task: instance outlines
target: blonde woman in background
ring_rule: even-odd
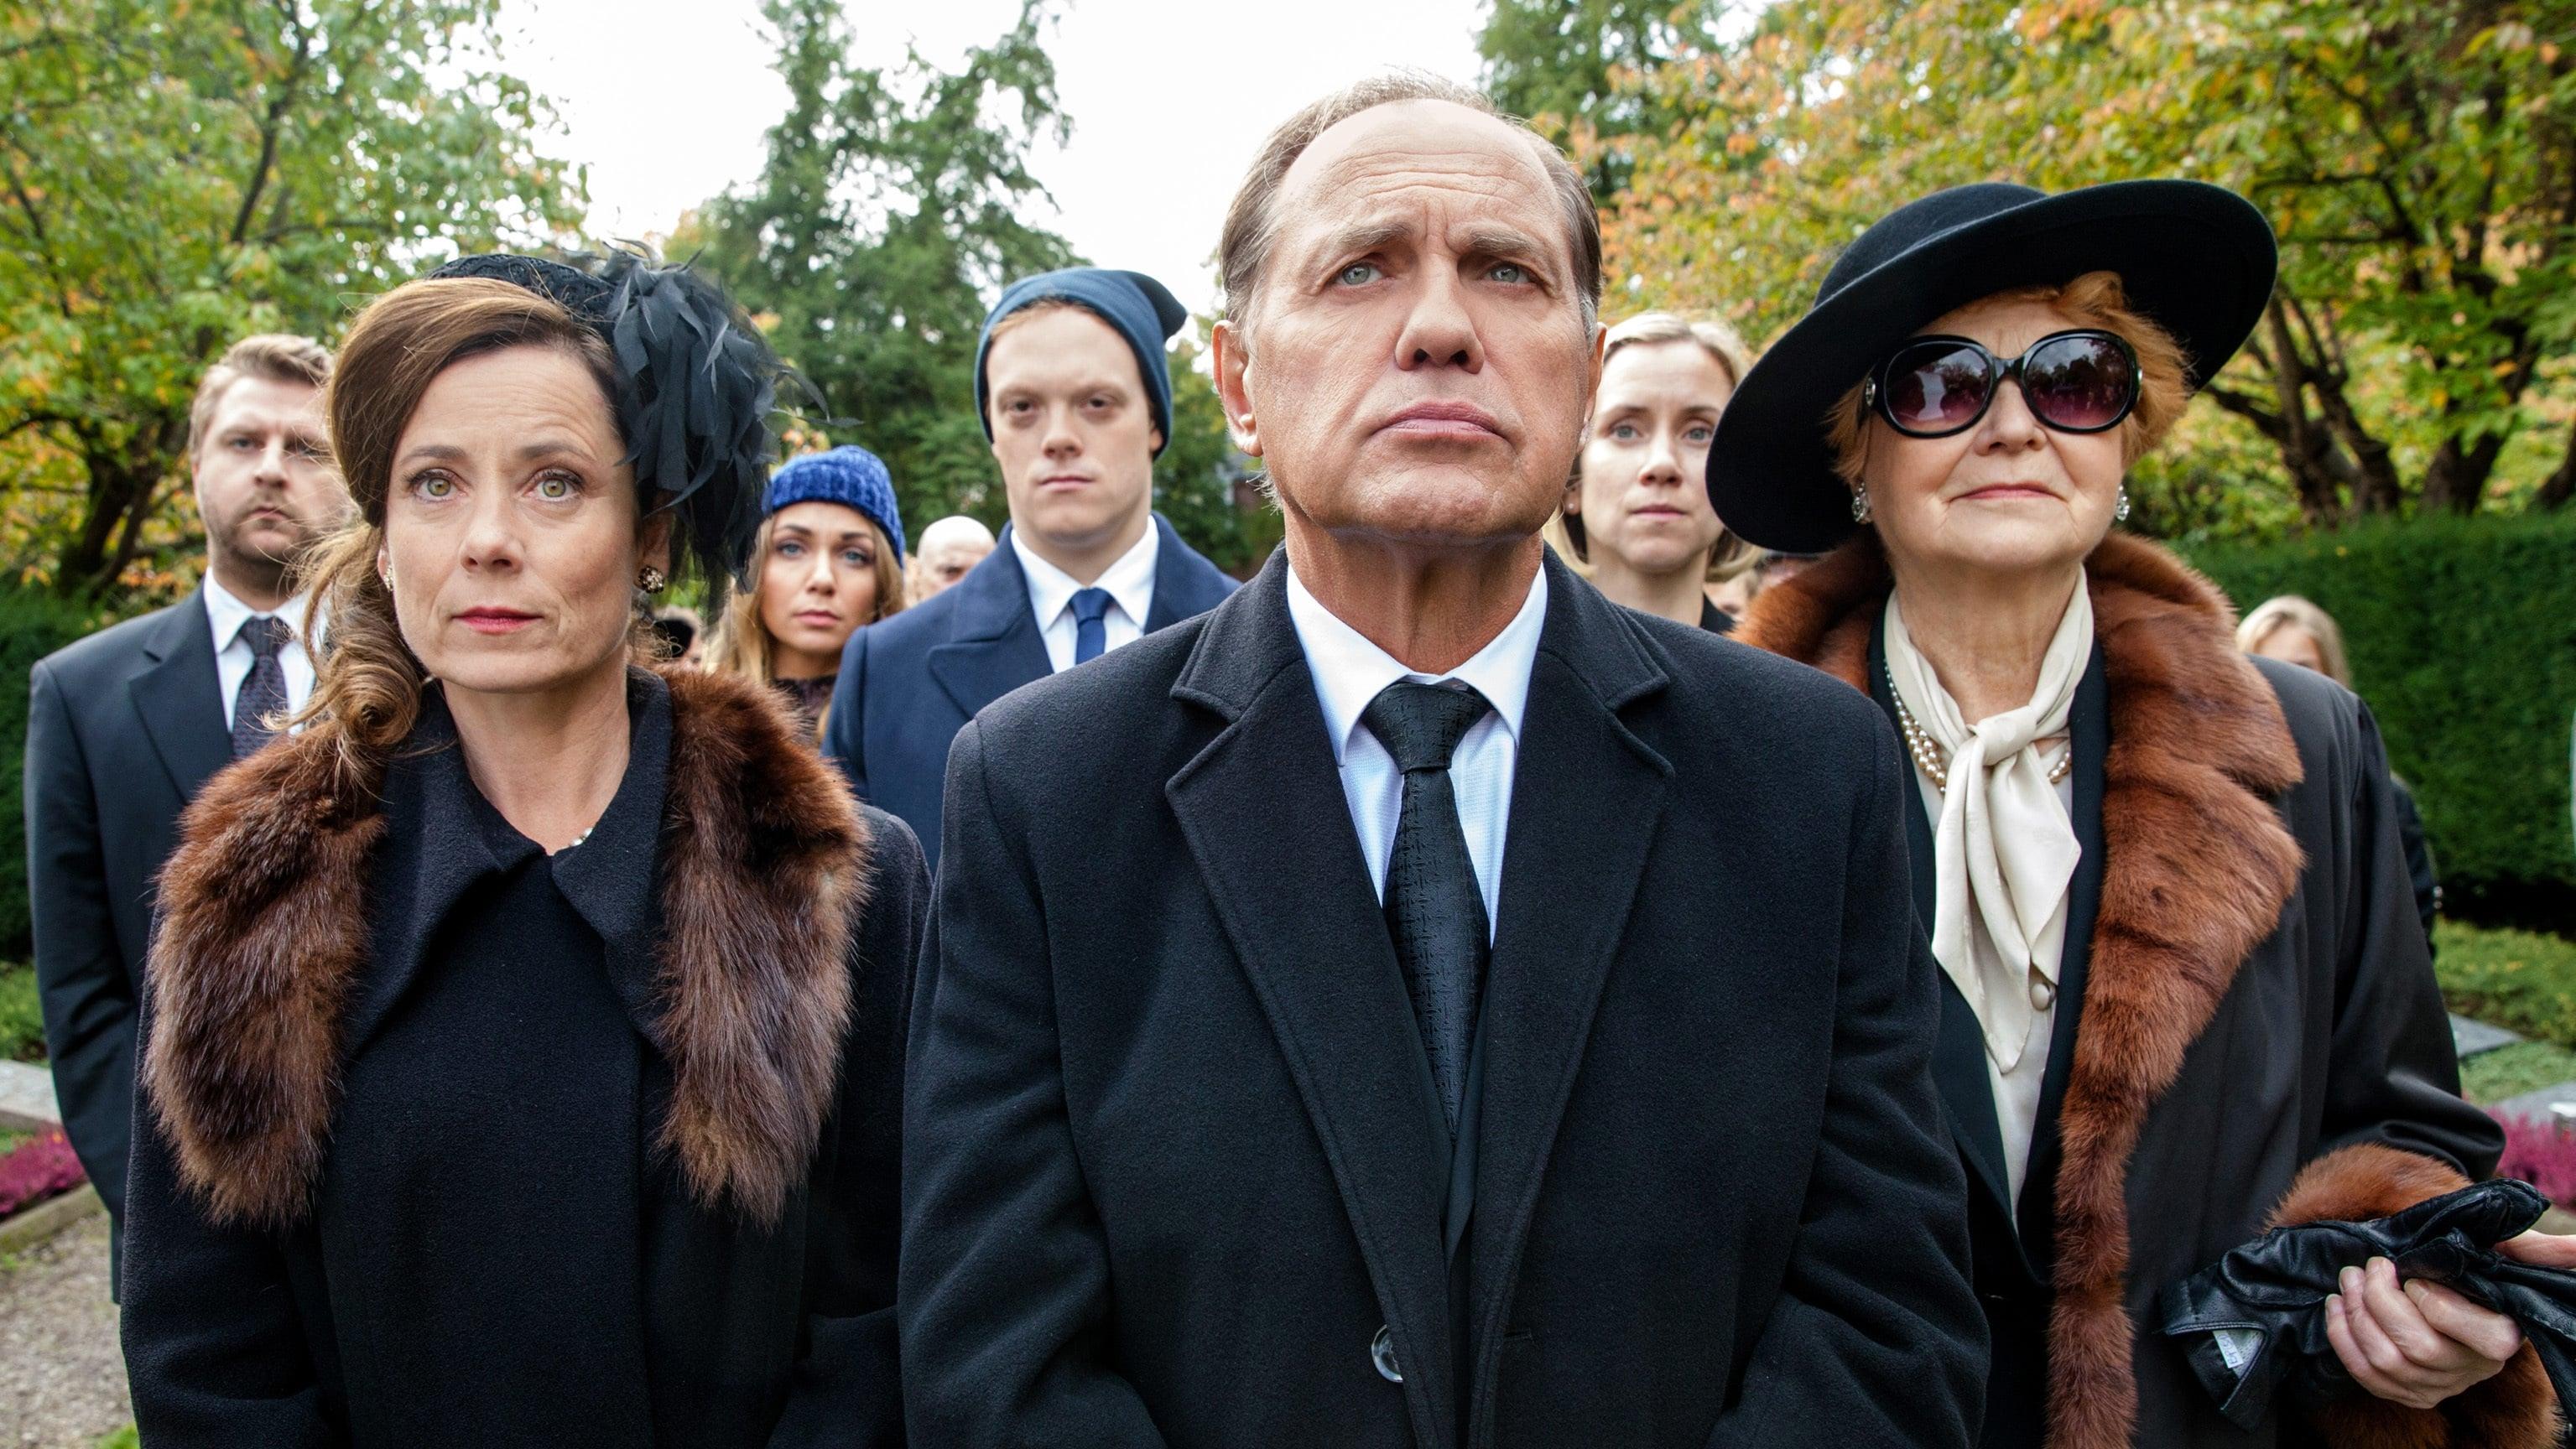
[[[903,532],[889,475],[880,459],[861,447],[845,446],[792,459],[773,474],[765,501],[766,518],[755,541],[753,586],[734,597],[719,626],[707,667],[772,686],[787,700],[807,740],[816,740],[838,676],[844,647],[858,629],[901,611],[907,604]]]
[[[2333,617],[2306,597],[2283,594],[2264,601],[2244,617],[2235,634],[2239,649],[2248,654],[2297,665],[2328,677],[2348,689],[2354,688],[2342,632]],[[2411,787],[2392,774],[2400,840],[2429,949],[2441,901],[2437,870]]]
[[[1706,454],[1720,414],[1752,361],[1745,346],[1725,324],[1652,311],[1626,320],[1608,331],[1600,385],[1560,515],[1546,531],[1550,544],[1614,602],[1720,633],[1733,629],[1733,618],[1703,593],[1704,586],[1744,572],[1756,554],[1726,533],[1702,486]]]

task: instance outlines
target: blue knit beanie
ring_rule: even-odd
[[[1096,315],[1121,336],[1134,355],[1149,398],[1157,431],[1167,445],[1172,435],[1170,384],[1164,345],[1186,323],[1188,312],[1172,293],[1155,279],[1140,272],[1075,267],[1025,278],[1010,285],[983,324],[975,361],[976,406],[989,441],[992,435],[985,361],[996,325],[1019,310],[1042,300],[1071,301]]]
[[[884,532],[898,562],[905,557],[905,538],[888,469],[876,455],[856,445],[844,445],[822,452],[793,457],[771,474],[765,500],[764,515],[772,515],[798,502],[821,501],[846,505],[866,515]]]

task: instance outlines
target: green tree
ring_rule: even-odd
[[[1587,170],[1597,197],[1605,199],[1626,187],[1629,163],[1627,138],[1667,129],[1682,118],[1662,97],[1632,83],[1633,76],[1684,55],[1712,51],[1717,43],[1716,24],[1723,7],[1717,0],[1491,0],[1477,46],[1485,67],[1484,86],[1506,112],[1527,118],[1555,140],[1570,141],[1579,128],[1586,141]]]
[[[498,242],[541,240],[574,224],[582,207],[581,177],[537,152],[540,102],[496,67],[489,43],[498,0],[281,0],[198,4],[121,0],[0,0],[0,424],[2,485],[50,519],[30,541],[63,593],[110,588],[149,550],[176,537],[162,511],[184,489],[187,406],[202,371],[238,335],[273,328],[329,336],[349,302],[406,277],[425,259]],[[50,478],[64,487],[55,507],[29,493]]]
[[[838,440],[863,443],[888,461],[909,530],[960,511],[999,525],[1007,505],[974,404],[973,357],[983,315],[1008,280],[1080,261],[1064,238],[1029,219],[1052,201],[1027,164],[1034,145],[1071,136],[1043,40],[1049,12],[1031,0],[1011,28],[946,72],[912,52],[894,67],[861,66],[850,55],[850,31],[838,0],[767,0],[790,106],[768,136],[765,168],[753,184],[710,201],[673,239],[676,254],[698,253],[769,324],[772,343],[817,386],[829,411],[850,421]],[[1226,447],[1213,390],[1184,357],[1174,359],[1175,434],[1157,467],[1158,502],[1200,542],[1225,546],[1242,528],[1227,500]]]
[[[2239,360],[2203,394],[2224,419],[2197,408],[2175,452],[2147,471],[2149,522],[2176,531],[2337,522],[2361,514],[2563,502],[2576,478],[2565,398],[2576,333],[2576,70],[2562,44],[2576,32],[2576,0],[2422,0],[2357,8],[2329,0],[2056,0],[1883,4],[1825,0],[1768,9],[1745,36],[1654,68],[1635,82],[1640,95],[1687,117],[1668,132],[1634,137],[1631,184],[1608,205],[1614,281],[1640,302],[1720,307],[1761,336],[1796,317],[1842,246],[1873,218],[1929,189],[1979,179],[2015,179],[2052,190],[2139,175],[2186,175],[2233,186],[2262,204],[2283,236],[2283,271],[2270,316]]]

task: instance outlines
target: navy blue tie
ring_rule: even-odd
[[[1458,1129],[1469,1049],[1489,952],[1488,919],[1460,820],[1450,773],[1451,757],[1466,732],[1491,709],[1488,701],[1472,688],[1399,681],[1386,687],[1363,712],[1362,721],[1403,771],[1399,816],[1385,876],[1383,911],[1407,984],[1452,1137]]]
[[[1114,599],[1106,589],[1090,587],[1076,591],[1071,597],[1070,607],[1076,621],[1075,663],[1080,664],[1095,659],[1105,652],[1106,642],[1105,616]]]
[[[272,717],[285,712],[288,702],[280,654],[293,637],[290,624],[275,616],[253,616],[243,622],[238,635],[253,650],[254,661],[237,694],[231,733],[233,758],[239,760],[255,752],[273,738]]]

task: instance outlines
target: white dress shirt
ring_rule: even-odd
[[[1139,638],[1150,612],[1159,548],[1160,529],[1149,520],[1142,538],[1104,571],[1094,585],[1109,592],[1113,605],[1104,613],[1105,654]],[[1010,531],[1010,542],[1024,574],[1032,609],[1043,637],[1054,673],[1074,666],[1078,624],[1071,610],[1072,595],[1086,586],[1030,550],[1016,528]]]
[[[1402,774],[1391,754],[1362,722],[1362,713],[1385,687],[1401,679],[1430,684],[1452,679],[1474,687],[1493,708],[1463,735],[1450,765],[1452,788],[1470,859],[1486,908],[1490,939],[1499,922],[1504,848],[1520,732],[1547,602],[1546,573],[1537,573],[1522,608],[1497,636],[1467,661],[1441,677],[1412,671],[1333,614],[1307,590],[1291,568],[1287,582],[1289,612],[1313,677],[1344,793],[1370,875],[1381,902],[1401,806]]]
[[[203,581],[203,596],[215,653],[225,728],[230,731],[239,693],[254,664],[254,652],[248,640],[240,636],[244,624],[254,617],[266,616],[225,589],[209,571]],[[285,686],[287,713],[299,712],[310,699],[316,678],[313,662],[297,636],[278,653]],[[297,597],[275,613],[297,635],[306,602]]]

